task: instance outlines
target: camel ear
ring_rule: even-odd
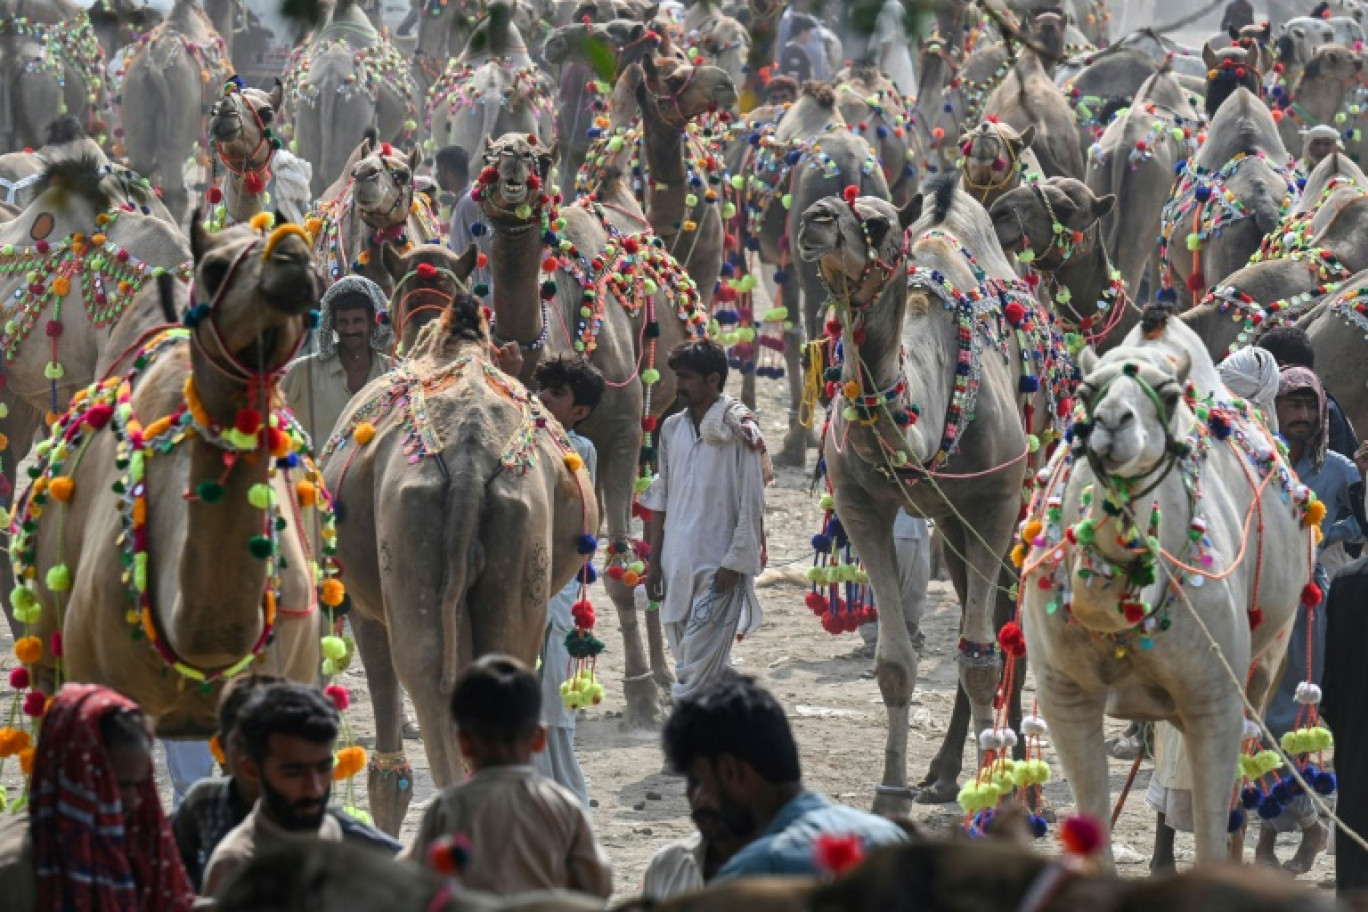
[[[476,244],[470,243],[458,259],[453,270],[456,275],[463,280],[467,279],[474,273],[478,260],[478,248]]]
[[[408,155],[408,161],[410,168],[410,173],[416,173],[418,166],[422,163],[423,155],[419,145],[415,145]]]
[[[358,159],[365,158],[371,155],[376,147],[375,142],[372,136],[369,132],[365,135],[361,143],[361,150]]]
[[[390,276],[391,282],[396,283],[406,274],[405,257],[397,251],[394,245],[386,243],[380,245],[381,257],[381,264],[386,273]]]
[[[863,223],[871,243],[876,250],[880,248],[890,229],[890,224],[887,218],[880,216],[871,216],[863,219]]]
[[[1020,138],[1019,143],[1016,147],[1018,151],[1030,147],[1036,137],[1036,126],[1033,122],[1025,128],[1020,134]]]
[[[197,207],[190,217],[190,238],[192,259],[196,265],[201,261],[210,244],[210,237],[203,224],[200,210]]]
[[[1099,357],[1093,347],[1089,345],[1083,347],[1078,354],[1078,365],[1083,376],[1085,377],[1095,369],[1099,361]]]
[[[283,103],[283,84],[279,78],[274,80],[274,85],[269,95],[270,102],[273,110],[279,111]]]
[[[1094,221],[1101,219],[1111,212],[1117,199],[1114,194],[1107,194],[1093,200],[1091,208],[1091,220]]]
[[[907,204],[899,210],[899,224],[904,231],[908,228],[920,217],[923,205],[923,194],[919,192],[909,200]]]
[[[1218,61],[1214,51],[1209,43],[1204,43],[1202,51],[1202,59],[1205,66],[1209,69],[1216,69]]]
[[[1234,24],[1230,24],[1227,29],[1228,35],[1232,40],[1238,40],[1240,37],[1240,33]]]

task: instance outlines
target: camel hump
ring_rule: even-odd
[[[807,80],[802,87],[802,95],[811,98],[822,108],[831,109],[835,107],[836,99],[835,90],[827,83],[814,80]]]
[[[73,158],[56,160],[47,165],[40,179],[41,193],[56,190],[73,193],[89,201],[96,212],[105,212],[110,209],[112,201],[102,181],[101,163],[92,154]]]

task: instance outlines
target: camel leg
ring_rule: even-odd
[[[1052,669],[1036,668],[1036,682],[1042,713],[1050,728],[1051,740],[1075,800],[1077,810],[1101,822],[1104,842],[1101,859],[1106,868],[1114,868],[1110,829],[1105,825],[1110,813],[1110,790],[1104,738],[1105,689],[1100,689],[1095,693],[1086,692],[1072,681],[1062,677]]]
[[[376,732],[375,751],[379,754],[399,755],[403,749],[401,729],[402,717],[401,693],[394,668],[388,633],[383,623],[370,618],[363,618],[353,611],[352,620],[358,651],[366,673],[367,684],[375,716]],[[392,771],[385,771],[372,762],[368,772],[368,792],[370,809],[377,827],[393,836],[398,835],[412,796],[412,779]]]
[[[978,524],[979,535],[964,534],[964,552],[967,566],[976,569],[966,575],[966,594],[962,636],[971,643],[988,644],[996,642],[997,627],[994,622],[1002,556],[1006,554],[1013,517],[1005,524],[997,522],[1001,517],[985,516]],[[960,677],[970,704],[973,726],[970,734],[976,734],[994,725],[993,703],[1002,669],[1001,655],[995,653],[987,657],[973,658],[960,654]]]
[[[1,492],[0,503],[12,512],[21,491],[18,486],[27,484],[27,477],[19,477],[18,463],[26,457],[42,426],[43,416],[24,400],[6,391],[0,399],[9,409],[9,413],[0,426],[9,440],[8,446],[0,455],[0,460],[3,464],[3,472],[0,476],[0,485],[9,489]],[[25,634],[24,626],[14,619],[9,599],[5,598],[3,602],[3,610],[14,639],[17,640]],[[9,560],[0,561],[0,592],[9,593],[13,587],[12,569]]]
[[[957,681],[956,694],[949,726],[941,747],[920,783],[917,801],[924,804],[939,804],[955,801],[959,788],[957,779],[962,771],[964,743],[968,736],[971,712],[968,697],[961,682]],[[938,537],[945,540],[945,548],[941,549],[951,582],[962,604],[967,590],[967,569],[961,556],[964,554],[964,531],[957,524],[937,523]]]
[[[663,628],[658,611],[647,612],[646,624],[647,634],[647,643],[652,674],[663,694],[668,694],[675,680],[666,655]]]
[[[802,351],[805,339],[804,328],[804,316],[801,304],[801,283],[795,279],[796,264],[790,264],[781,287],[782,298],[787,310],[787,319],[792,328],[784,332],[785,350],[784,354],[790,397],[790,409],[788,417],[788,429],[779,452],[772,459],[778,465],[801,468],[805,465],[808,431],[797,421],[803,393]]]
[[[754,372],[750,372],[743,375],[740,398],[745,406],[753,411],[756,409],[756,380]]]
[[[1193,805],[1196,863],[1200,865],[1225,861],[1228,853],[1228,829],[1229,811],[1242,728],[1242,708],[1233,697],[1181,702],[1177,705],[1192,707],[1193,711],[1182,716],[1184,738],[1193,778]]]

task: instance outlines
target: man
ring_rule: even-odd
[[[820,48],[820,41],[813,41],[818,25],[815,19],[805,14],[796,14],[790,21],[791,38],[781,49],[779,61],[779,70],[782,74],[791,78],[801,85],[816,77],[818,56],[813,53],[812,48],[814,43]]]
[[[467,184],[458,191],[452,207],[448,235],[448,247],[459,254],[465,252],[473,242],[478,251],[488,257],[492,248],[492,235],[480,204],[472,198]],[[483,285],[487,295],[493,293],[492,272],[487,264],[477,267],[470,277],[471,287],[477,290]]]
[[[318,352],[293,361],[281,382],[281,389],[287,403],[310,437],[316,450],[321,450],[350,399],[367,384],[392,368],[393,361],[385,352],[392,346],[393,334],[387,319],[380,321],[378,317],[386,314],[387,297],[377,284],[361,276],[349,274],[328,288],[321,301],[321,318],[317,336]]]
[[[705,842],[741,845],[719,869],[715,879],[762,875],[814,875],[823,873],[815,853],[821,836],[857,837],[866,852],[878,846],[906,841],[904,830],[885,818],[830,802],[825,796],[804,788],[796,743],[785,714],[776,699],[751,678],[728,672],[677,701],[662,737],[669,766],[686,777],[691,816]]]
[[[658,471],[649,489],[641,498],[641,506],[653,512],[649,525],[651,560],[647,578],[647,596],[662,603],[661,617],[677,667],[673,693],[678,700],[711,680],[729,666],[732,636],[748,634],[760,625],[760,607],[753,581],[762,569],[764,490],[767,479],[765,445],[754,415],[739,402],[722,393],[729,369],[725,351],[712,339],[684,342],[669,354],[668,366],[675,373],[678,403],[685,408],[662,423],[657,441]]]
[[[1362,540],[1363,534],[1350,506],[1351,488],[1361,480],[1360,472],[1352,460],[1327,449],[1328,402],[1319,378],[1305,367],[1283,368],[1276,406],[1279,429],[1288,446],[1288,460],[1301,482],[1311,488],[1326,508],[1322,542],[1318,549],[1314,579],[1323,592],[1329,589],[1329,578],[1321,562],[1326,551],[1338,543]],[[1317,685],[1324,669],[1325,625],[1321,613],[1323,603],[1312,608],[1300,604],[1289,637],[1283,675],[1266,712],[1265,722],[1277,738],[1296,727],[1299,705],[1294,698],[1299,684],[1309,681]],[[1300,831],[1303,837],[1295,857],[1283,867],[1297,875],[1309,871],[1316,856],[1326,848],[1329,834],[1307,795],[1300,794],[1274,820],[1261,822],[1256,860],[1276,867],[1275,842],[1277,833]]]
[[[449,238],[450,234],[450,221],[460,195],[468,190],[469,182],[469,159],[467,151],[461,147],[452,145],[439,149],[434,158],[434,174],[436,181],[436,192],[433,204]]]
[[[925,637],[920,628],[930,577],[930,551],[927,521],[923,518],[910,516],[905,509],[900,509],[896,516],[893,530],[900,585],[898,594],[906,626],[915,648],[920,652],[924,644]],[[856,653],[861,657],[872,658],[877,644],[878,621],[860,625],[859,631],[864,646]]]
[[[1321,124],[1303,131],[1303,145],[1302,170],[1309,175],[1321,161],[1335,151],[1344,151],[1339,131],[1334,126]]]
[[[260,784],[261,793],[251,813],[215,847],[204,874],[203,896],[217,896],[252,857],[296,836],[313,836],[326,841],[342,841],[342,828],[327,811],[333,777],[334,751],[340,717],[332,702],[316,689],[297,683],[281,682],[259,690],[247,701],[238,723],[244,749],[243,774]]]
[[[827,53],[820,23],[811,11],[812,0],[794,0],[780,17],[774,50],[777,64],[782,64],[782,55],[795,36],[800,16],[810,27],[803,44],[803,48],[809,59],[812,68],[810,78],[824,82],[829,76]]]
[[[1368,831],[1368,743],[1360,714],[1368,698],[1368,664],[1362,660],[1362,645],[1368,638],[1368,557],[1349,565],[1336,576],[1326,604],[1326,650],[1322,676],[1323,698],[1320,717],[1333,729],[1335,741],[1334,765],[1338,781],[1336,812],[1345,825],[1360,833]],[[1342,894],[1368,888],[1368,854],[1341,831],[1336,838],[1336,892]],[[1368,469],[1366,459],[1359,462],[1360,470]]]

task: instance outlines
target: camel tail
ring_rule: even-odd
[[[442,634],[441,687],[444,695],[451,692],[462,669],[461,662],[460,638],[468,608],[468,592],[484,570],[485,556],[479,537],[479,518],[484,508],[484,486],[474,479],[452,479],[448,485],[448,506],[452,524],[448,526],[445,553],[452,556],[439,603]]]

